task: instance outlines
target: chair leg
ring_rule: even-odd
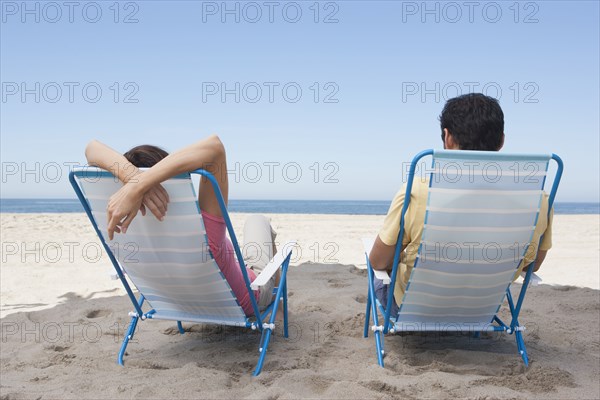
[[[384,367],[383,357],[384,353],[383,341],[382,332],[379,325],[376,300],[374,287],[373,282],[373,272],[370,267],[367,259],[367,265],[368,279],[369,289],[368,300],[367,302],[370,307],[373,322],[373,326],[376,327],[374,334],[375,338],[378,363],[381,367]]]
[[[523,284],[521,291],[520,291],[518,300],[516,304],[514,303],[510,289],[511,288],[507,289],[507,299],[510,309],[512,317],[512,320],[510,324],[511,329],[514,331],[515,337],[517,344],[518,350],[521,356],[526,367],[528,367],[529,363],[528,356],[526,348],[521,331],[516,329],[519,327],[519,323],[518,318],[522,303],[524,299],[527,288],[529,284],[529,279],[531,274],[530,269]],[[532,268],[532,265],[529,266]]]
[[[521,331],[516,331],[515,334],[518,349],[521,356],[526,367],[529,365],[528,356],[525,344],[522,335]]]
[[[280,281],[280,285],[277,292],[269,320],[269,325],[274,326],[275,319],[277,314],[279,304],[281,299],[284,298],[284,318],[287,318],[285,310],[287,303],[284,296],[287,294],[286,278],[287,274],[287,263],[284,267]],[[272,334],[272,327],[264,327],[262,331],[261,339],[259,348],[260,356],[255,370],[252,376],[258,376],[262,369]],[[286,326],[284,324],[284,331]]]
[[[266,328],[263,332],[264,336],[264,341],[261,336],[261,344],[259,349],[260,355],[256,368],[252,376],[258,376],[261,372],[268,348],[272,332],[270,328]]]
[[[364,329],[364,333],[363,334],[364,338],[368,338],[369,326],[370,317],[370,313],[371,301],[370,292],[368,292],[366,308],[365,317]]]
[[[183,329],[181,321],[177,321],[177,326],[180,334],[184,334],[185,332],[185,330]]]
[[[134,315],[131,320],[129,327],[126,333],[119,352],[118,356],[118,360],[117,360],[119,365],[124,366],[123,358],[127,347],[130,340],[133,338],[139,317]]]
[[[383,345],[382,343],[383,339],[381,336],[381,332],[377,331],[375,333],[376,347],[377,351],[378,363],[381,367],[384,367],[383,354],[384,350],[383,349]]]
[[[288,328],[288,319],[287,288],[287,281],[283,282],[283,311],[284,337],[287,338],[289,337]]]
[[[263,329],[261,336],[260,344],[259,349],[260,354],[258,362],[255,370],[252,376],[258,376],[261,372],[268,348],[270,341],[272,333],[272,329],[269,327]],[[279,298],[276,298],[272,311],[271,310],[270,324],[273,324],[275,319],[279,302]],[[284,285],[281,289],[285,289]]]
[[[384,363],[383,359],[384,355],[384,340],[382,331],[376,330],[374,334],[376,345],[377,356],[378,360],[378,364],[382,367],[384,367]],[[377,314],[375,309],[376,305],[372,300],[371,305],[373,308],[373,322],[374,326],[378,326],[378,319]]]

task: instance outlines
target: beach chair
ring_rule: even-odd
[[[107,206],[110,196],[123,186],[111,173],[97,168],[74,169],[70,174],[70,181],[116,271],[116,275],[121,281],[135,308],[130,314],[131,321],[118,355],[118,363],[123,366],[123,357],[128,344],[133,337],[139,320],[158,319],[176,321],[180,334],[184,333],[181,321],[243,327],[260,332],[259,357],[254,376],[261,372],[271,337],[275,328],[275,319],[280,301],[283,308],[283,336],[288,338],[287,285],[286,277],[294,242],[286,243],[253,282],[249,280],[244,260],[216,179],[208,171],[200,170],[177,176],[162,183],[170,198],[168,212],[163,221],[158,221],[149,211],[144,217],[140,214],[131,222],[126,235],[116,234],[113,241],[107,240]],[[246,317],[227,281],[222,274],[210,251],[198,202],[190,174],[198,174],[207,178],[214,188],[250,297],[255,316]],[[281,277],[274,290],[275,300],[261,313],[252,291],[265,284],[281,267]],[[128,278],[138,290],[141,295],[136,299]],[[144,301],[150,305],[150,311],[143,312]]]
[[[530,264],[517,299],[511,295],[510,286],[532,238],[543,198],[543,191],[550,160],[554,160],[557,166],[548,202],[551,210],[563,170],[562,160],[556,155],[520,155],[495,152],[443,150],[426,150],[415,156],[408,172],[404,204],[401,212],[400,229],[395,252],[391,277],[384,271],[374,271],[368,259],[374,240],[363,239],[366,255],[369,286],[363,337],[368,337],[369,327],[374,333],[378,362],[383,368],[384,346],[384,335],[389,333],[422,331],[437,332],[471,332],[478,336],[480,332],[497,331],[515,335],[518,349],[527,367],[528,357],[522,334],[525,327],[520,324],[518,319],[535,263]],[[429,178],[428,198],[422,238],[417,251],[417,257],[397,314],[391,315],[393,297],[399,266],[406,211],[410,203],[410,193],[418,166],[425,164],[423,158],[429,156],[433,159],[421,176]],[[374,276],[389,285],[387,304],[381,305],[375,296]],[[506,296],[511,315],[510,321],[504,322],[497,315]]]

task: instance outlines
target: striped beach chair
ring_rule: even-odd
[[[107,240],[107,207],[110,196],[123,186],[111,173],[97,168],[83,168],[70,172],[70,181],[116,271],[116,278],[120,279],[135,308],[130,314],[131,321],[118,355],[118,363],[123,366],[123,357],[128,344],[134,335],[138,321],[156,319],[176,321],[180,334],[184,333],[181,321],[243,327],[261,332],[259,348],[260,355],[254,374],[258,375],[261,371],[271,337],[275,328],[275,318],[280,301],[283,308],[283,335],[288,338],[287,287],[286,277],[294,242],[286,243],[254,281],[250,282],[239,246],[216,179],[209,172],[198,170],[192,172],[206,177],[214,188],[250,297],[255,316],[246,317],[227,281],[222,274],[210,251],[202,217],[190,174],[180,175],[161,183],[170,196],[169,211],[163,221],[158,221],[149,211],[145,216],[139,215],[131,222],[126,235],[116,235],[112,241]],[[275,299],[261,314],[252,291],[265,284],[281,267],[281,278],[275,289]],[[141,295],[137,299],[127,279],[133,283]],[[143,311],[145,301],[150,305],[151,310]]]
[[[563,170],[562,160],[557,155],[521,155],[496,152],[443,150],[427,150],[418,154],[412,161],[407,178],[407,183],[391,277],[384,271],[374,271],[368,261],[373,240],[363,240],[366,253],[369,287],[364,330],[365,338],[371,329],[374,333],[379,366],[383,366],[384,347],[383,334],[409,331],[466,332],[499,331],[515,335],[518,349],[526,366],[528,358],[522,334],[525,327],[520,324],[518,318],[534,268],[533,262],[524,275],[524,281],[516,302],[511,295],[510,286],[527,249],[531,242],[543,199],[543,190],[550,161],[554,160],[557,166],[551,191],[548,197],[548,213],[551,210]],[[399,265],[406,211],[410,203],[410,194],[417,168],[430,155],[433,161],[422,176],[428,177],[429,185],[424,228],[416,259],[397,315],[391,315],[393,296]],[[384,308],[375,297],[374,276],[390,285],[387,303]],[[511,321],[504,322],[497,315],[503,302],[506,297],[511,314]],[[378,313],[383,317],[381,325]]]

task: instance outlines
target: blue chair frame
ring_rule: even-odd
[[[385,367],[383,359],[385,353],[383,335],[393,332],[391,317],[391,310],[394,297],[394,291],[400,259],[405,222],[405,215],[410,203],[413,182],[418,162],[425,157],[434,155],[434,149],[428,149],[419,153],[413,158],[408,172],[405,199],[401,213],[400,228],[396,244],[392,271],[385,312],[382,310],[383,325],[381,330],[374,330],[378,363],[381,367]],[[535,266],[535,261],[528,265],[520,293],[515,304],[509,286],[506,291],[507,300],[511,314],[511,321],[507,324],[496,315],[493,320],[497,325],[490,326],[489,330],[515,334],[518,350],[526,367],[530,364],[522,333],[523,328],[519,323],[518,318]],[[367,339],[369,330],[369,322],[372,315],[375,326],[379,326],[379,320],[374,285],[374,273],[367,253],[366,258],[368,281],[368,291],[363,336]],[[563,172],[563,161],[559,156],[553,153],[551,157],[557,164],[557,169],[551,191],[548,200],[548,217],[549,217]],[[543,239],[542,235],[537,248]],[[480,331],[474,333],[478,336]]]
[[[261,337],[259,347],[260,356],[253,374],[255,376],[259,375],[262,369],[270,341],[273,334],[274,325],[279,303],[281,300],[283,309],[283,336],[288,339],[288,316],[287,273],[291,257],[291,253],[285,258],[281,266],[282,270],[279,285],[274,289],[275,299],[261,314],[252,289],[245,263],[220,188],[216,179],[209,171],[198,169],[189,173],[203,176],[211,183],[220,208],[242,272],[252,305],[255,321],[246,316],[245,328],[261,331]],[[151,319],[156,310],[143,312],[142,307],[145,300],[141,293],[138,300],[135,295],[115,257],[98,227],[93,216],[89,204],[75,178],[84,177],[91,175],[85,170],[80,171],[70,171],[69,180],[109,258],[134,307],[135,311],[130,313],[131,319],[119,352],[117,361],[119,365],[124,366],[123,358],[127,347],[134,335],[139,320]],[[181,321],[177,321],[177,326],[181,335],[185,333]]]

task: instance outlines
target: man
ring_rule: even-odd
[[[458,150],[500,151],[504,143],[504,115],[497,100],[482,94],[475,93],[460,96],[447,101],[441,113],[440,120],[444,149]],[[405,215],[405,229],[402,246],[402,253],[394,293],[391,315],[396,315],[414,265],[422,235],[428,194],[428,182],[424,179],[415,178],[411,191],[410,205]],[[382,227],[375,241],[369,257],[373,270],[391,270],[400,226],[401,211],[403,207],[406,187],[403,187],[394,198]],[[522,263],[519,267],[518,274],[535,259],[535,272],[539,269],[551,245],[552,237],[551,229],[552,217],[547,218],[548,205],[547,196],[544,195],[534,236]],[[376,298],[383,304],[387,304],[388,287],[375,277]],[[537,244],[542,234],[544,237],[536,256]]]

